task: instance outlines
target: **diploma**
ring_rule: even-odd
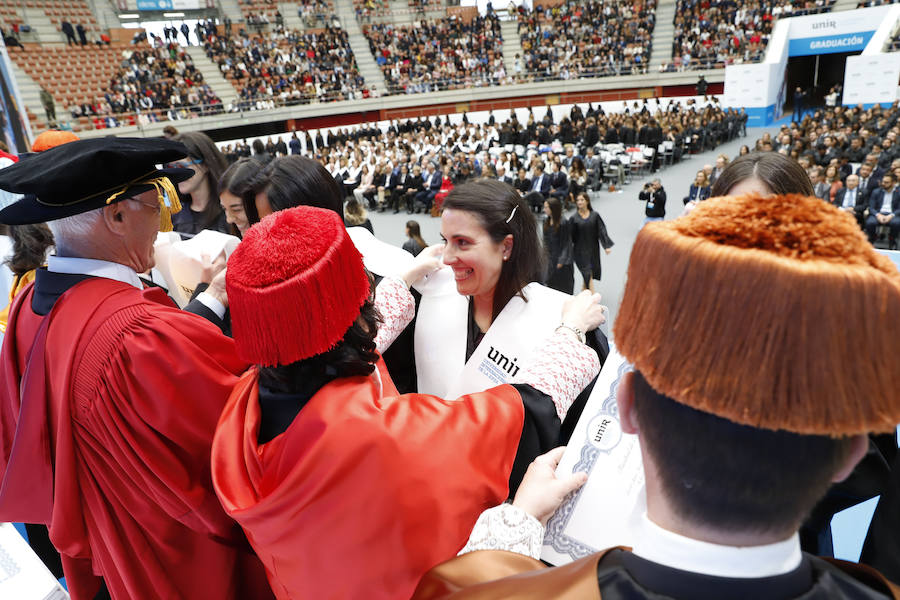
[[[13,598],[23,600],[62,600],[70,598],[51,573],[18,532],[11,523],[0,523],[0,598]]]
[[[632,368],[610,343],[610,352],[602,369],[557,469],[558,476],[581,472],[588,473],[587,483],[567,497],[547,524],[541,558],[552,565],[561,565],[614,546],[631,545],[633,531],[646,507],[643,467],[637,436],[623,433],[618,418],[617,392],[620,380]]]

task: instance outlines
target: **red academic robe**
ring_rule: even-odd
[[[371,377],[350,377],[333,381],[316,393],[296,416],[287,430],[267,443],[257,444],[260,420],[258,370],[252,369],[241,378],[220,419],[212,449],[213,482],[226,511],[243,526],[248,538],[266,566],[272,588],[278,598],[365,598],[369,600],[398,600],[410,597],[420,577],[432,566],[456,554],[465,543],[480,512],[505,500],[524,417],[522,399],[513,387],[506,385],[451,401],[423,395],[398,395],[381,360],[377,364],[384,389]]]
[[[210,444],[224,402],[246,365],[236,358],[232,342],[207,321],[177,309],[160,288],[139,291],[129,284],[93,277],[74,286],[59,298],[46,318],[31,311],[32,287],[20,294],[14,303],[0,359],[0,520],[48,524],[50,539],[61,554],[69,591],[76,600],[93,598],[102,576],[113,598],[271,598],[259,560],[252,555],[238,526],[225,514],[212,489],[209,462]]]

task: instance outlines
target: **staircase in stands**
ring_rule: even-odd
[[[183,47],[191,57],[195,67],[203,74],[204,80],[207,84],[226,107],[230,104],[237,102],[238,96],[234,86],[223,76],[220,70],[214,62],[209,59],[202,46],[190,46],[188,47]]]
[[[356,18],[352,0],[334,0],[335,13],[340,19],[342,26],[347,32],[350,45],[360,72],[364,79],[367,86],[375,88],[379,93],[384,94],[387,88],[383,73],[375,61],[366,38]]]
[[[514,14],[510,19],[504,12],[501,15],[501,32],[503,40],[502,48],[504,64],[507,76],[511,77],[515,75],[515,58],[517,54],[521,57],[524,53],[521,43],[521,38],[518,32],[518,21]]]
[[[652,36],[652,49],[647,73],[658,73],[661,64],[673,62],[672,49],[674,38],[674,32],[675,0],[658,0],[656,12],[656,19]]]

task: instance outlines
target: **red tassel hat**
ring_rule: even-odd
[[[286,365],[324,352],[334,347],[357,318],[361,307],[370,294],[370,283],[362,260],[338,215],[332,211],[308,206],[302,206],[272,213],[249,229],[228,262],[226,284],[232,319],[232,330],[238,355],[243,359],[262,366]]]

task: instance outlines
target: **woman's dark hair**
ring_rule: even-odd
[[[410,220],[406,222],[406,227],[409,233],[409,237],[415,241],[423,249],[427,247],[426,243],[421,235],[420,226],[418,222],[414,220]]]
[[[258,214],[255,204],[255,196],[266,188],[267,182],[264,172],[264,165],[254,158],[248,157],[243,157],[228,167],[219,180],[217,190],[219,196],[227,192],[241,199],[248,221],[252,224],[259,221]]]
[[[754,176],[766,184],[773,193],[778,195],[794,193],[810,196],[814,196],[814,191],[808,175],[798,162],[791,158],[775,152],[751,152],[735,159],[724,169],[713,185],[710,193],[711,197],[725,196],[738,184]]]
[[[525,299],[521,292],[528,283],[541,280],[545,259],[538,237],[535,218],[525,201],[512,186],[494,179],[483,178],[455,187],[447,196],[444,203],[444,210],[453,209],[469,212],[475,216],[496,244],[501,243],[507,235],[513,235],[513,246],[508,260],[502,264],[501,272],[493,296],[493,319],[515,295],[519,295]]]
[[[571,165],[571,171],[576,171],[580,173],[586,171],[585,166],[581,158],[577,156],[573,158]]]
[[[331,174],[317,161],[297,155],[275,158],[265,168],[263,172],[265,184],[261,191],[265,191],[269,204],[274,212],[298,206],[311,206],[331,210],[343,218],[343,195],[341,187]],[[255,201],[245,202],[243,207],[251,225],[260,221]]]
[[[371,297],[361,306],[359,318],[354,322],[334,348],[318,355],[286,365],[259,368],[260,384],[276,392],[302,395],[310,397],[332,380],[346,377],[370,375],[374,369],[378,356],[374,339],[381,321],[381,317]]]
[[[589,194],[588,194],[584,191],[580,191],[576,197],[576,202],[578,200],[577,199],[583,197],[585,200],[587,208],[589,212],[593,210]]]
[[[14,275],[18,277],[42,266],[45,262],[48,249],[54,245],[54,238],[48,226],[43,223],[34,224],[9,226],[9,234],[13,242],[13,252],[6,263]]]
[[[207,171],[206,178],[210,195],[209,201],[202,213],[202,229],[214,228],[223,211],[217,197],[213,197],[217,189],[218,182],[227,167],[227,161],[222,153],[218,149],[212,139],[200,132],[188,132],[177,135],[174,139],[187,147],[189,158],[198,161]]]
[[[556,197],[552,196],[545,201],[550,209],[550,217],[544,221],[543,226],[544,231],[548,231],[551,227],[554,231],[558,231],[560,227],[562,218],[562,205],[560,200]]]

